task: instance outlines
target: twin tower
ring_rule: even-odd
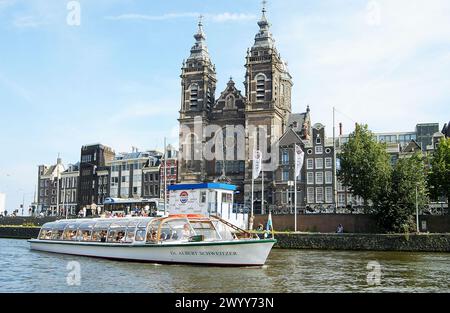
[[[292,78],[275,45],[266,16],[266,11],[263,7],[261,18],[258,22],[259,29],[253,45],[246,53],[245,96],[238,90],[231,77],[225,89],[216,100],[216,72],[207,48],[205,35],[202,22],[198,23],[198,30],[194,37],[196,41],[187,60],[183,61],[181,77],[181,106],[179,119],[180,127],[180,153],[179,176],[181,182],[200,182],[226,180],[237,185],[243,195],[245,185],[251,178],[251,162],[254,148],[271,153],[272,144],[278,141],[286,129],[291,108],[291,100]],[[264,175],[268,183],[273,179],[270,170]],[[205,150],[215,152],[214,158],[206,154]],[[258,128],[266,130],[261,132],[254,131]]]

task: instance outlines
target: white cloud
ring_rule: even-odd
[[[152,15],[129,13],[131,14],[123,14],[115,16],[106,16],[105,19],[110,20],[131,20],[154,21],[159,21],[175,19],[186,18],[198,17],[202,15],[207,19],[209,19],[215,22],[241,21],[252,20],[256,18],[256,16],[251,14],[239,13],[231,13],[227,12],[214,14],[212,13],[207,13],[205,14],[197,12],[186,12],[182,13],[169,13],[161,15]]]
[[[296,110],[303,110],[310,103],[314,121],[326,123],[331,133],[331,108],[335,106],[356,121],[367,123],[372,129],[379,131],[412,130],[417,122],[444,122],[436,112],[444,111],[444,102],[450,98],[450,56],[449,52],[450,42],[450,2],[443,0],[422,1],[418,0],[373,0],[360,3],[358,8],[345,9],[337,16],[328,16],[325,11],[316,12],[318,16],[300,17],[276,26],[283,28],[277,36],[279,48],[290,62],[290,67],[295,83],[294,96],[300,95],[301,105],[296,97],[293,101]],[[352,121],[341,115],[337,119],[343,119],[347,132],[354,126]],[[368,15],[373,14],[368,22]]]
[[[13,24],[15,27],[20,28],[35,28],[44,25],[49,23],[41,19],[39,19],[33,16],[22,16],[14,19]]]

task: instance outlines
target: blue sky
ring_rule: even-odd
[[[31,201],[37,176],[37,164],[52,164],[59,152],[65,163],[77,162],[81,145],[98,142],[111,146],[118,152],[131,150],[131,146],[147,149],[162,148],[164,136],[177,145],[177,120],[180,103],[180,68],[183,59],[188,57],[199,14],[203,14],[208,47],[218,74],[218,93],[223,90],[229,77],[233,77],[239,88],[243,91],[245,52],[253,43],[261,8],[260,0],[80,0],[81,26],[69,26],[66,21],[68,13],[66,0],[0,0],[0,148],[0,192],[7,193],[7,208],[11,210],[20,204],[24,195],[26,205]],[[419,122],[438,122],[442,125],[450,118],[450,1],[445,0],[272,0],[267,3],[268,15],[279,52],[287,63],[294,80],[293,110],[300,113],[310,104],[313,121],[326,124],[331,135],[333,105],[343,114],[337,114],[337,122],[343,122],[345,132],[350,132],[355,121],[366,123],[375,131],[410,131]]]

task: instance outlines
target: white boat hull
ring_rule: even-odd
[[[264,265],[273,245],[276,241],[271,239],[265,240],[241,240],[222,242],[193,242],[178,244],[147,244],[143,245],[129,244],[111,244],[105,243],[54,241],[33,239],[29,240],[31,249],[48,252],[113,259],[140,261],[156,263],[172,263],[203,264],[229,266],[259,266]]]

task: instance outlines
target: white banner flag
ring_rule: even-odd
[[[259,178],[258,177],[262,169],[262,155],[261,151],[257,150],[254,151],[253,160],[253,169],[252,173],[253,179]]]
[[[304,153],[300,147],[300,146],[295,145],[295,178],[297,178],[300,174],[303,165],[304,159]]]

